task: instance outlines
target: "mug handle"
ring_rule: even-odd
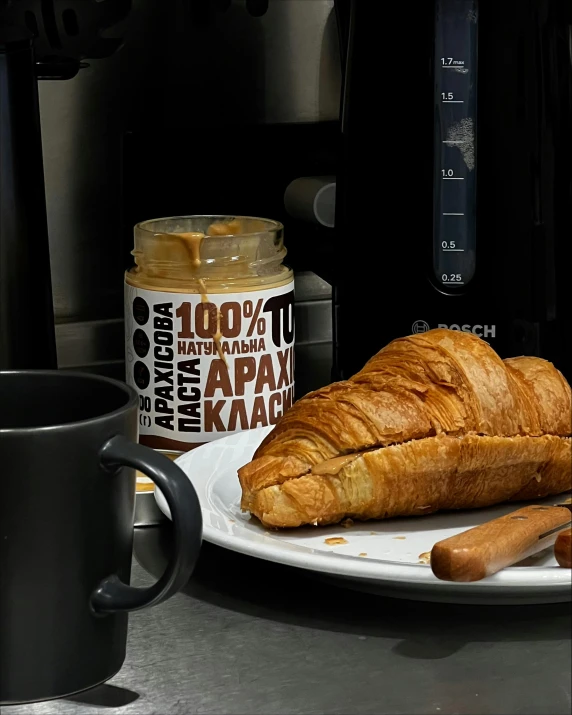
[[[161,490],[168,504],[172,517],[174,532],[174,551],[161,578],[152,586],[145,588],[132,587],[122,582],[115,574],[101,581],[91,596],[91,607],[96,614],[108,614],[118,612],[135,611],[159,604],[173,595],[185,585],[190,577],[199,554],[202,540],[202,515],[199,501],[192,484],[180,468],[165,456],[139,444],[130,441],[121,435],[117,435],[107,441],[100,451],[101,462],[107,471],[116,472],[121,466],[128,466],[140,471],[150,478]]]

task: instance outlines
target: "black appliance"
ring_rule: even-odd
[[[357,0],[336,0],[345,58],[342,110],[342,165],[338,175],[335,244],[341,267],[335,278],[335,378],[346,378],[360,368],[374,353],[393,338],[441,326],[473,332],[489,341],[502,357],[529,354],[548,358],[572,380],[572,3],[568,0],[431,0],[421,3],[368,3]]]
[[[121,39],[102,36],[104,32],[125,18],[130,10],[132,0],[0,0],[0,347],[0,369],[54,368],[57,364],[43,167],[37,79],[71,79],[86,65],[83,59],[108,57],[121,47]]]
[[[56,356],[50,268],[37,84],[32,45],[32,35],[27,29],[0,25],[0,330],[0,369],[44,367],[52,368],[56,366]]]

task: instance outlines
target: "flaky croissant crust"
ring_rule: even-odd
[[[284,416],[256,451],[253,461],[239,470],[243,506],[269,526],[286,527],[310,523],[334,523],[347,516],[362,519],[425,513],[441,509],[483,506],[511,499],[538,498],[570,489],[570,441],[572,414],[570,386],[553,364],[539,358],[525,357],[501,360],[487,343],[471,334],[440,329],[395,340],[373,357],[360,372],[348,380],[327,386],[302,398]],[[330,471],[328,463],[341,455],[354,455]]]

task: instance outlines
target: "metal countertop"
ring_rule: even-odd
[[[205,544],[196,571],[185,590],[161,606],[131,616],[127,657],[123,670],[108,684],[69,699],[26,706],[2,707],[3,715],[67,715],[102,713],[109,715],[242,714],[325,715],[409,715],[435,713],[439,715],[571,715],[571,616],[569,604],[515,607],[455,606],[393,600],[331,586],[302,571],[245,557]],[[161,572],[169,545],[171,525],[136,529],[132,584],[143,585]]]

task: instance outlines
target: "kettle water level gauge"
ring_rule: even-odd
[[[453,293],[469,283],[474,276],[476,261],[476,115],[477,71],[477,0],[437,0],[434,57],[434,199],[433,266],[435,284],[444,292]]]

